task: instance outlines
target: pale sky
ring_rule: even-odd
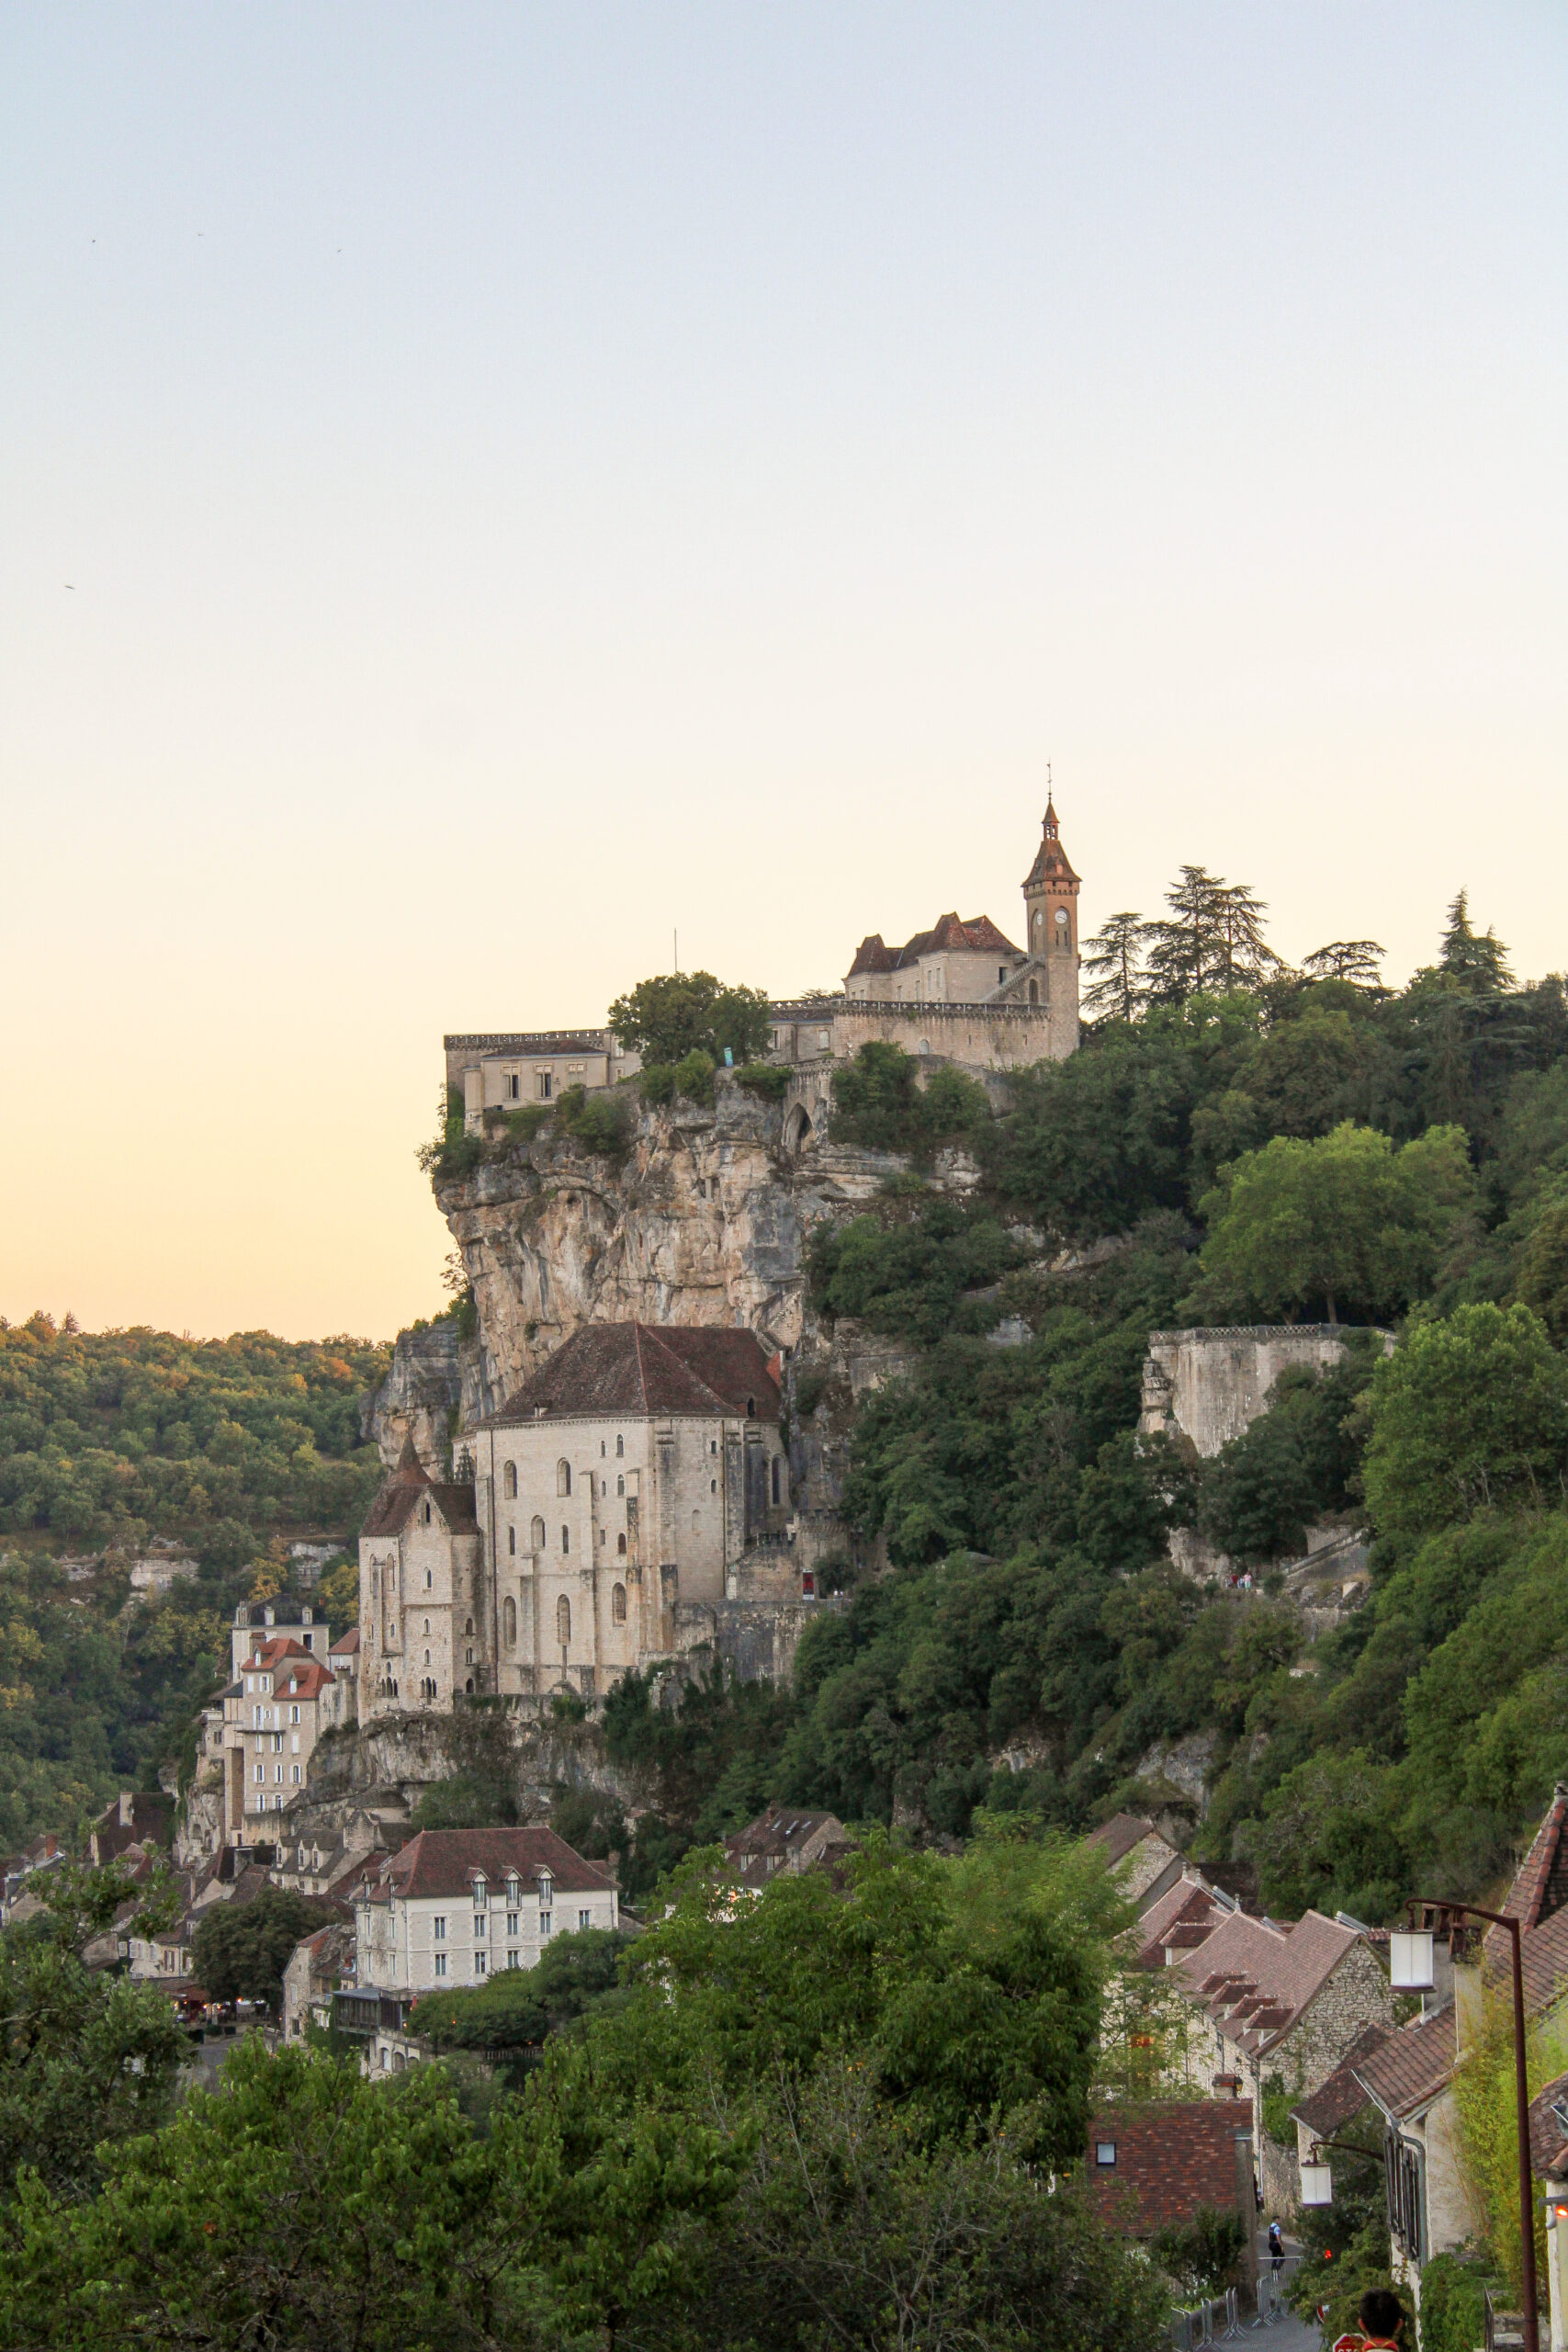
[[[1286,956],[1361,933],[1384,941],[1395,979],[1433,954],[1445,903],[1462,882],[1527,975],[1562,967],[1568,616],[1568,15],[1557,5],[823,5],[84,6],[58,0],[0,12],[0,752],[5,793],[0,1312],[73,1309],[85,1323],[384,1336],[436,1306],[447,1238],[412,1155],[432,1125],[444,1030],[598,1023],[612,995],[671,959],[784,992],[838,978],[861,936],[987,910],[1014,938],[1050,762],[1089,933],[1113,909],[1150,910],[1184,859],[1253,884]]]

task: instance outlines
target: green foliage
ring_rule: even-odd
[[[1347,1510],[1359,1461],[1359,1435],[1352,1418],[1357,1400],[1368,1388],[1377,1357],[1377,1341],[1358,1336],[1351,1340],[1342,1362],[1320,1375],[1304,1367],[1287,1369],[1274,1385],[1268,1408],[1203,1467],[1199,1525],[1224,1555],[1256,1566],[1303,1550],[1308,1524]]]
[[[1327,2344],[1345,2332],[1359,2335],[1358,2306],[1361,2294],[1370,2287],[1392,2287],[1380,2120],[1373,2110],[1365,2109],[1334,2136],[1366,2150],[1365,2155],[1335,2152],[1332,2161],[1334,2197],[1329,2207],[1303,2207],[1295,2224],[1303,2257],[1293,2274],[1286,2272],[1286,2301],[1304,2319],[1324,2309],[1323,2339]],[[1404,2294],[1405,2322],[1404,2342],[1415,2346],[1416,2329],[1408,2296]]]
[[[1530,1309],[1481,1304],[1461,1307],[1447,1320],[1419,1320],[1373,1376],[1370,1407],[1370,1434],[1364,1473],[1367,1498],[1380,1530],[1416,1536],[1472,1514],[1477,1509],[1560,1504],[1568,1460],[1568,1366]]]
[[[835,1070],[830,1131],[834,1138],[874,1150],[905,1153],[919,1161],[928,1159],[941,1144],[975,1139],[992,1124],[992,1111],[984,1086],[965,1074],[946,1067],[933,1068],[895,1045],[873,1041],[861,1047],[852,1061]]]
[[[1200,1206],[1211,1228],[1201,1254],[1206,1306],[1244,1317],[1256,1312],[1267,1317],[1322,1304],[1331,1322],[1345,1304],[1371,1317],[1400,1309],[1430,1289],[1459,1221],[1472,1206],[1473,1192],[1462,1131],[1438,1127],[1401,1148],[1375,1131],[1347,1123],[1315,1142],[1278,1136],[1264,1148],[1227,1166]]]
[[[205,1909],[192,1932],[192,1952],[198,1981],[210,1998],[224,2002],[243,1999],[281,2007],[283,1972],[299,1940],[326,1923],[321,1907],[306,1897],[269,1885],[250,1902],[216,1902]]]
[[[689,1679],[661,1705],[657,1675],[628,1673],[615,1681],[604,1703],[602,1728],[611,1761],[647,1782],[654,1802],[637,1822],[635,1837],[595,1807],[592,1826],[606,1838],[620,1836],[620,1884],[629,1901],[647,1895],[694,1843],[720,1838],[756,1816],[774,1792],[779,1758],[796,1709],[793,1691],[762,1682],[740,1682],[720,1666]]]
[[[736,1082],[774,1104],[781,1102],[788,1090],[792,1073],[786,1065],[752,1061],[742,1064],[734,1072]]]
[[[651,1103],[664,1103],[681,1098],[705,1107],[712,1107],[715,1100],[716,1057],[700,1047],[686,1054],[677,1063],[655,1062],[645,1063],[635,1080],[645,1100]]]
[[[624,1046],[637,1052],[645,1063],[679,1065],[697,1052],[715,1063],[722,1062],[727,1047],[739,1066],[759,1059],[769,1045],[771,1031],[770,1001],[764,992],[741,985],[727,986],[706,972],[656,977],[641,981],[610,1006],[608,1023]]]
[[[885,1333],[934,1342],[954,1327],[967,1295],[992,1285],[1020,1260],[1021,1252],[993,1212],[969,1208],[941,1194],[887,1195],[877,1215],[860,1216],[842,1225],[820,1224],[808,1244],[808,1272],[814,1298],[829,1315],[856,1317]],[[1001,1309],[994,1303],[979,1321],[996,1320]]]
[[[348,1338],[291,1343],[257,1331],[204,1342],[142,1329],[96,1334],[59,1328],[41,1313],[18,1327],[0,1327],[0,1532],[45,1531],[77,1546],[141,1542],[151,1532],[182,1533],[205,1553],[226,1523],[283,1521],[355,1529],[381,1475],[376,1448],[360,1443],[360,1399],[386,1374],[390,1350]]]
[[[632,1107],[625,1096],[616,1091],[590,1090],[579,1085],[565,1089],[554,1107],[554,1124],[558,1132],[570,1137],[590,1154],[621,1159],[630,1147],[633,1123]]]
[[[68,2197],[88,2192],[101,2177],[99,2150],[164,2123],[172,2110],[178,2069],[189,2048],[163,1991],[85,1966],[83,1950],[140,1891],[121,1869],[91,1873],[65,1866],[51,1875],[44,1916],[11,1924],[0,1932],[0,2013],[6,2022],[0,2039],[0,2200],[11,2204],[24,2166],[52,2194]],[[145,1931],[167,1923],[173,1907],[161,1887],[135,1914]]]
[[[1147,2243],[1151,2259],[1171,2279],[1185,2302],[1222,2296],[1230,2286],[1240,2283],[1248,2226],[1237,2213],[1200,2206],[1185,2225],[1168,2225],[1154,2233]]]
[[[1489,2285],[1500,2290],[1503,2283],[1493,2262],[1483,2254],[1461,2250],[1434,2256],[1421,2267],[1420,2352],[1472,2352],[1485,2340],[1485,2291]]]
[[[476,1987],[425,1994],[416,2005],[412,2027],[442,2051],[461,2050],[491,2054],[512,2053],[517,2061],[532,2058],[549,2034],[565,2030],[583,2016],[620,2002],[620,1958],[633,1939],[619,1931],[586,1930],[552,1939],[533,1969],[502,1969]]]

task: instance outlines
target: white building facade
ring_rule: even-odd
[[[580,1856],[547,1827],[423,1831],[363,1883],[355,1896],[357,1986],[407,1995],[477,1985],[503,1969],[532,1969],[555,1936],[589,1929],[615,1930],[619,1925],[616,1890],[607,1871]]]

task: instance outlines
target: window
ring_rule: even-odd
[[[301,1721],[300,1709],[298,1703],[290,1706],[289,1716],[289,1721],[293,1724],[297,1724]]]
[[[542,1553],[545,1548],[547,1540],[545,1523],[542,1517],[536,1516],[532,1520],[530,1532],[530,1548],[536,1553]]]
[[[465,1663],[470,1665],[474,1664],[474,1652],[471,1646],[466,1650]]]
[[[516,1549],[516,1533],[515,1527],[509,1525],[508,1530],[508,1550],[509,1555],[514,1555]]]
[[[563,1645],[570,1645],[571,1637],[571,1614],[570,1599],[564,1594],[558,1599],[556,1614],[558,1640]]]
[[[520,1899],[520,1882],[516,1871],[508,1872],[506,1883],[506,1902],[511,1906],[515,1907]],[[508,1932],[516,1932],[514,1928]]]
[[[778,1507],[781,1501],[782,1483],[782,1468],[781,1458],[776,1455],[773,1458],[771,1474],[772,1485],[772,1501],[773,1506]]]
[[[434,1954],[434,1975],[439,1979],[445,1978],[446,1974],[446,1955],[444,1951]]]
[[[716,1454],[717,1451],[717,1443],[716,1439],[710,1439],[710,1454]]]
[[[547,1939],[552,1932],[552,1916],[550,1912],[542,1910],[540,1914],[539,1932],[541,1940]]]
[[[428,1526],[432,1523],[432,1507],[428,1501],[423,1505],[423,1520],[424,1524]]]
[[[517,1632],[517,1616],[515,1600],[509,1595],[504,1600],[502,1615],[504,1645],[509,1649],[515,1647]]]
[[[552,1098],[552,1074],[548,1069],[536,1072],[537,1094],[539,1100],[547,1101]]]
[[[570,1555],[570,1528],[563,1524],[561,1531],[561,1551],[563,1555]]]
[[[1006,967],[998,967],[998,984],[1001,985],[1005,983],[1007,976]]]
[[[446,1939],[446,1919],[445,1916],[437,1916],[432,1920],[433,1939],[438,1941]]]
[[[592,1914],[589,1908],[581,1908],[578,1915],[578,1925],[580,1929],[589,1929],[592,1925]]]
[[[502,1479],[502,1492],[504,1499],[515,1499],[517,1491],[516,1469],[514,1463],[509,1462],[503,1465]]]
[[[747,1399],[746,1416],[748,1419],[756,1419],[756,1412],[755,1400],[753,1396],[749,1396]]]
[[[509,1948],[506,1954],[506,1964],[509,1969],[517,1969],[521,1963],[519,1951],[513,1948]]]
[[[472,1636],[474,1633],[474,1622],[470,1615],[465,1622],[465,1636]]]
[[[520,1915],[515,1912],[509,1912],[506,1916],[506,1933],[509,1938],[516,1938],[520,1933]]]
[[[1112,2141],[1099,2141],[1096,2144],[1096,2163],[1098,2167],[1114,2167],[1116,2161],[1116,2143]]]
[[[265,1780],[265,1768],[262,1764],[258,1763],[254,1766],[254,1776],[255,1782],[260,1783]]]
[[[710,1494],[716,1495],[716,1480],[710,1480]],[[697,1522],[695,1512],[694,1512],[694,1528]]]
[[[301,1780],[301,1768],[298,1763],[291,1767],[291,1778],[294,1784],[299,1785]]]
[[[504,1076],[504,1098],[508,1100],[519,1100],[521,1093],[521,1076],[519,1072],[506,1072]]]
[[[626,1489],[624,1475],[617,1476],[616,1486],[617,1498],[624,1498]]]
[[[607,1447],[606,1441],[601,1440],[601,1456],[603,1457],[606,1454]]]
[[[569,1461],[563,1458],[557,1463],[557,1490],[558,1496],[570,1496],[571,1492],[571,1468]]]
[[[483,1941],[486,1932],[486,1917],[482,1914],[476,1914],[474,1920],[474,1937],[477,1941]]]
[[[427,1590],[433,1589],[433,1571],[427,1567],[424,1573],[424,1586]]]
[[[624,1435],[618,1434],[616,1440],[616,1453],[618,1459],[624,1456]]]
[[[623,1532],[617,1534],[617,1555],[624,1558],[626,1555],[627,1549],[626,1534]]]
[[[612,1589],[612,1617],[615,1623],[625,1623],[626,1617],[626,1597],[625,1586],[617,1581]],[[624,1537],[621,1544],[624,1551]]]

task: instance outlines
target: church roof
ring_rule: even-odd
[[[752,1417],[772,1421],[780,1416],[780,1396],[768,1351],[749,1329],[631,1323],[583,1325],[538,1369],[486,1426],[515,1425],[549,1418],[670,1415]]]
[[[412,1438],[408,1437],[397,1467],[378,1490],[361,1530],[362,1537],[381,1538],[400,1534],[417,1504],[427,1492],[436,1503],[452,1532],[469,1532],[477,1529],[472,1489],[468,1486],[433,1481],[421,1464]]]
[[[1060,843],[1054,804],[1049,800],[1043,824],[1043,838],[1033,864],[1022,887],[1026,892],[1037,887],[1060,886],[1079,881]]]
[[[964,951],[1015,956],[1021,953],[986,915],[964,920],[953,911],[942,916],[931,929],[915,934],[902,948],[888,948],[878,933],[867,936],[857,951],[850,977],[864,972],[890,972],[913,966],[924,956],[937,952]]]

